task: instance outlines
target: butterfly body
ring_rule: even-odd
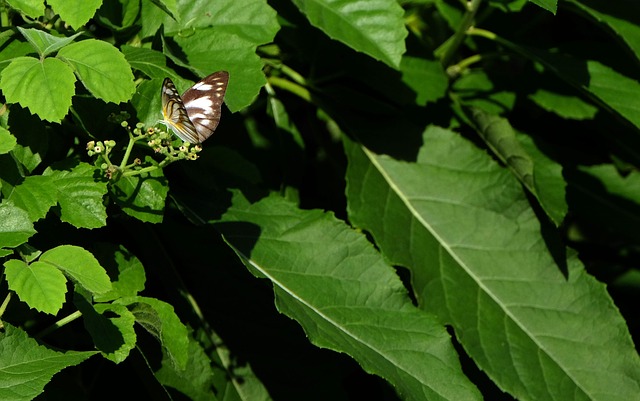
[[[191,143],[201,143],[213,134],[220,120],[221,108],[228,83],[229,75],[227,71],[218,71],[204,78],[180,95],[170,78],[165,78],[162,88],[162,110],[165,124],[182,140]]]

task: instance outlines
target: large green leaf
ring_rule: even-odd
[[[407,267],[412,271],[412,282],[420,305],[453,326],[459,341],[476,363],[499,386],[519,399],[546,400],[551,399],[628,400],[640,392],[640,362],[624,322],[602,284],[586,274],[577,258],[548,250],[538,220],[516,180],[484,153],[452,132],[432,126],[425,131],[421,150],[415,162],[404,162],[374,153],[358,144],[347,142],[348,168],[348,213],[353,223],[369,231],[390,262]]]
[[[3,201],[0,205],[0,247],[14,247],[23,243],[36,232],[33,226],[32,221],[29,216],[28,212],[8,201]]]
[[[140,260],[122,246],[113,248],[103,246],[98,249],[103,251],[101,256],[100,252],[94,254],[101,261],[101,265],[106,269],[110,276],[112,281],[112,290],[102,294],[98,294],[93,297],[96,302],[105,302],[128,296],[135,296],[145,288],[146,276],[144,268]],[[108,256],[103,254],[108,252]]]
[[[71,104],[72,97],[75,92],[75,79],[72,69],[60,60],[53,58],[46,58],[41,61],[31,57],[17,57],[2,72],[2,76],[0,80],[0,87],[8,103],[19,103],[44,120],[55,122],[61,121],[67,113]]]
[[[66,279],[62,272],[55,267],[48,264],[37,261],[28,265],[22,261],[13,259],[5,262],[5,273],[10,289],[16,293],[20,299],[31,307],[39,311],[51,314],[55,314],[62,308],[67,290],[66,285]]]
[[[96,169],[90,165],[85,163],[81,163],[70,170],[57,170],[47,169],[43,175],[49,176],[54,180],[57,193],[56,197],[61,209],[61,219],[77,227],[92,228],[103,227],[106,223],[106,210],[103,202],[103,198],[107,191],[107,187],[105,182],[97,181],[94,177]]]
[[[224,32],[240,36],[257,46],[272,41],[279,28],[275,11],[269,6],[267,0],[218,0],[214,2],[206,1],[178,0],[176,6],[178,17],[174,19],[155,5],[151,4],[149,0],[142,0],[142,16],[143,23],[142,32],[143,36],[153,35],[162,23],[166,36],[173,36],[184,30],[188,32],[195,29],[210,27],[215,27],[217,32]]]
[[[131,103],[136,111],[137,120],[144,124],[147,128],[156,125],[163,118],[162,114],[161,91],[163,80],[164,79],[156,78],[142,82],[137,88],[136,92],[132,98]]]
[[[126,59],[131,66],[133,68],[143,72],[151,79],[157,78],[162,79],[169,77],[176,83],[179,76],[170,68],[166,64],[166,58],[163,53],[150,49],[136,47],[124,45],[121,49]]]
[[[121,298],[115,301],[116,304],[126,305],[135,317],[137,323],[144,327],[147,331],[160,341],[172,364],[179,369],[185,369],[189,358],[189,338],[186,326],[181,323],[172,306],[160,300],[152,298],[136,296],[132,297]]]
[[[162,361],[162,367],[154,374],[159,382],[166,386],[172,387],[187,395],[193,400],[201,400],[203,401],[212,399],[211,394],[211,389],[213,386],[213,374],[211,361],[202,347],[196,340],[189,338],[188,359],[185,369],[180,369],[173,364],[170,357],[166,353]]]
[[[449,82],[441,64],[437,61],[404,55],[401,60],[400,69],[402,73],[402,81],[417,93],[415,104],[424,105],[429,102],[433,102],[445,96]]]
[[[159,223],[163,221],[164,210],[168,188],[167,181],[163,174],[162,169],[156,169],[149,173],[133,176],[125,176],[119,179],[111,188],[113,194],[117,203],[121,206],[123,211],[131,216],[143,221],[153,223]],[[156,163],[153,159],[147,156],[145,161],[149,163]]]
[[[55,181],[52,177],[44,176],[29,176],[20,184],[14,187],[7,199],[12,201],[16,206],[20,207],[29,213],[29,218],[34,222],[44,217],[52,206],[56,205],[58,194]]]
[[[124,361],[135,346],[137,337],[134,329],[135,317],[124,305],[114,304],[92,304],[90,301],[90,296],[84,296],[76,293],[74,297],[74,302],[78,309],[82,314],[85,327],[90,334],[97,349],[101,351],[106,358],[116,363]]]
[[[405,51],[405,45],[404,40],[407,34],[403,18],[404,12],[396,0],[293,0],[294,4],[304,13],[312,24],[320,29],[330,37],[340,41],[357,50],[385,63],[394,68],[399,69],[401,58]]]
[[[7,3],[13,8],[18,10],[28,16],[35,19],[43,15],[45,10],[44,2],[41,0],[6,0]]]
[[[194,69],[200,76],[205,76],[219,70],[227,70],[230,76],[228,88],[225,97],[225,102],[232,112],[245,108],[252,102],[267,81],[262,70],[262,62],[255,52],[255,43],[235,34],[213,28],[197,30],[194,34],[187,37],[174,37],[175,41],[180,45],[187,58],[190,67]]]
[[[66,245],[62,245],[44,252],[39,259],[40,263],[47,264],[61,270],[75,282],[91,293],[102,294],[112,289],[110,280],[104,269],[90,252],[78,246]]]
[[[124,56],[120,51],[107,42],[90,39],[68,45],[59,51],[57,57],[72,65],[78,77],[84,85],[94,96],[107,102],[119,103],[130,100],[135,90],[134,79],[131,69]]]
[[[56,373],[67,367],[76,365],[93,355],[98,351],[86,351],[80,352],[74,351],[58,352],[39,345],[35,339],[29,337],[24,331],[9,324],[5,323],[4,330],[0,332],[0,364],[2,371],[2,380],[0,380],[0,400],[27,401],[31,400],[41,393],[46,385]]]
[[[216,226],[241,259],[256,276],[267,278],[273,285],[278,309],[299,322],[312,342],[318,346],[349,354],[367,371],[383,377],[392,383],[405,400],[471,400],[480,398],[478,392],[463,374],[446,330],[430,315],[415,308],[393,268],[387,265],[363,235],[353,230],[330,214],[317,210],[304,211],[275,195],[249,206],[240,195],[236,195],[232,206]]]
[[[0,154],[4,154],[14,149],[17,144],[16,138],[4,127],[0,127]]]
[[[80,1],[58,0],[47,0],[47,4],[52,7],[55,12],[67,23],[76,29],[78,29],[90,20],[102,3],[102,0],[84,0]]]

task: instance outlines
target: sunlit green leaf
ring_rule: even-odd
[[[47,55],[56,51],[72,42],[77,37],[82,33],[76,33],[75,35],[68,37],[56,37],[44,31],[36,29],[25,29],[18,27],[20,32],[37,51],[41,57],[47,56]]]
[[[31,220],[27,211],[18,207],[9,201],[4,201],[0,203],[0,247],[14,247],[23,243],[36,232],[34,228]]]
[[[29,218],[34,222],[44,217],[52,206],[56,205],[58,194],[55,181],[53,178],[45,176],[36,176],[27,176],[23,182],[15,187],[8,198],[17,206],[29,212]]]
[[[37,18],[43,15],[45,8],[43,0],[5,0],[11,7],[32,18]]]
[[[98,181],[94,178],[95,168],[85,163],[82,163],[70,170],[57,170],[47,169],[44,174],[51,177],[55,182],[57,193],[57,200],[61,208],[61,219],[77,227],[94,228],[101,227],[106,224],[106,210],[103,202],[103,198],[107,191],[106,183]]]
[[[131,69],[124,56],[113,46],[106,42],[90,39],[68,45],[59,51],[57,57],[72,65],[75,72],[84,85],[94,96],[107,102],[119,103],[129,101],[135,90]]]
[[[67,290],[66,283],[66,279],[60,270],[55,267],[43,262],[36,261],[28,265],[22,261],[12,259],[4,263],[5,269],[5,273],[10,289],[16,293],[20,299],[31,307],[39,311],[51,314],[55,314],[62,308]]]
[[[4,154],[9,152],[9,151],[13,150],[17,143],[16,139],[6,128],[0,127],[0,154]]]
[[[68,112],[75,89],[74,83],[75,79],[73,72],[67,64],[55,58],[46,58],[42,61],[29,57],[17,57],[2,72],[2,76],[0,80],[0,86],[4,95],[9,103],[18,103],[22,106],[27,108],[33,113],[38,115],[41,119],[54,122],[60,121]]]
[[[47,0],[47,4],[52,7],[55,12],[67,23],[76,29],[78,29],[89,21],[89,20],[95,13],[102,3],[102,0],[85,0],[79,1],[57,0]]]
[[[109,278],[104,269],[90,252],[78,246],[66,245],[62,245],[44,252],[39,259],[40,263],[45,263],[56,268],[61,270],[75,282],[79,284],[89,292],[97,294],[105,293],[111,289],[111,283]]]
[[[217,33],[223,32],[240,36],[255,46],[272,41],[279,28],[275,11],[271,8],[265,0],[245,0],[241,2],[234,0],[220,0],[213,2],[204,1],[194,2],[190,0],[176,0],[177,18],[173,18],[155,5],[150,4],[149,0],[144,0],[142,4],[142,18],[144,22],[142,34],[146,36],[151,35],[163,24],[166,36],[173,36],[181,31],[185,31],[186,36],[201,28],[214,27]]]
[[[262,69],[262,63],[255,52],[255,44],[239,36],[224,31],[220,32],[213,28],[199,30],[189,37],[176,37],[175,41],[179,44],[186,55],[189,65],[197,71],[199,75],[203,77],[219,70],[225,70],[229,72],[229,83],[225,97],[225,102],[231,111],[237,111],[249,105],[258,94],[261,88],[267,82]]]

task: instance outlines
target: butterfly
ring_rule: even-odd
[[[165,78],[162,88],[162,111],[165,124],[182,140],[193,144],[202,142],[212,135],[219,123],[221,115],[221,108],[228,83],[229,75],[227,71],[218,71],[204,78],[187,90],[180,96],[174,84],[170,78]]]

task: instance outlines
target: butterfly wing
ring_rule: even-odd
[[[164,121],[168,127],[172,129],[175,134],[184,141],[192,143],[197,143],[201,142],[196,129],[190,118],[182,100],[174,84],[169,78],[165,78],[162,88],[162,110]]]
[[[212,135],[219,123],[221,115],[221,108],[227,88],[229,77],[228,71],[218,71],[204,78],[189,89],[182,96],[182,101],[187,114],[192,124],[195,128],[197,138],[196,142],[200,143]]]

